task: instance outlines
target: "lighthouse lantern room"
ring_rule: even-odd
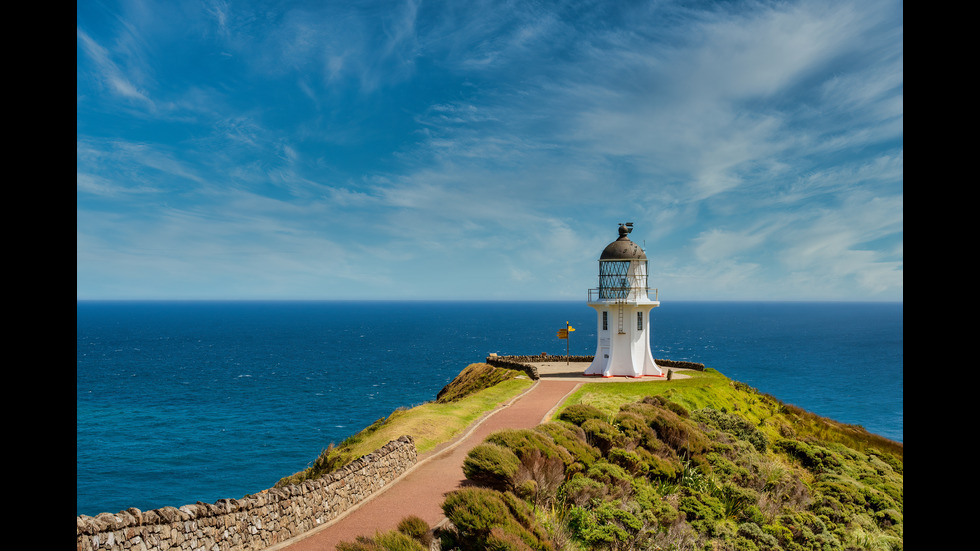
[[[651,310],[659,305],[657,291],[653,289],[654,299],[650,298],[648,283],[648,262],[645,251],[627,237],[632,231],[633,223],[622,223],[619,228],[619,238],[608,245],[602,252],[599,259],[599,287],[589,290],[588,305],[597,310],[597,348],[593,361],[583,375],[608,377],[621,376],[629,377],[664,376],[663,371],[655,364],[650,347],[650,328],[649,317]]]

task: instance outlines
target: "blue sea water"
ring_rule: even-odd
[[[77,514],[93,515],[136,507],[143,510],[240,497],[269,488],[282,477],[306,468],[329,443],[337,443],[399,407],[409,407],[434,399],[436,393],[468,364],[483,360],[491,351],[503,354],[565,354],[566,342],[555,335],[568,322],[577,329],[567,343],[573,355],[595,353],[596,314],[582,302],[77,302],[77,385],[76,466]],[[784,401],[903,442],[903,304],[883,303],[664,302],[651,316],[654,357],[699,362]]]

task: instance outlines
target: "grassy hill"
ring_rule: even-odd
[[[859,426],[842,424],[807,412],[708,369],[687,379],[666,382],[586,384],[566,401],[552,421],[530,430],[504,430],[491,435],[470,453],[463,467],[473,486],[450,494],[442,506],[451,523],[435,534],[418,519],[407,515],[399,530],[342,544],[340,550],[423,549],[432,538],[438,538],[444,549],[583,550],[587,549],[796,550],[903,549],[903,445],[868,432]],[[459,401],[425,406],[459,408],[481,395],[486,403],[521,392],[520,378],[507,379],[463,396]],[[394,435],[400,431],[398,417],[383,422]],[[495,379],[491,372],[481,368],[485,382]]]

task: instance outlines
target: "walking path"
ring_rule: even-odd
[[[465,479],[462,469],[463,461],[470,450],[484,440],[490,433],[505,428],[532,428],[547,420],[568,395],[584,382],[608,382],[629,380],[624,378],[606,379],[589,378],[584,381],[580,371],[570,372],[565,365],[546,366],[542,364],[538,366],[542,376],[528,391],[495,410],[471,427],[467,433],[421,456],[416,466],[390,484],[383,490],[353,508],[340,518],[303,535],[268,549],[265,551],[333,551],[339,542],[353,542],[358,535],[372,536],[377,532],[393,530],[402,519],[410,515],[418,516],[434,528],[445,519],[441,507],[447,493],[459,488]]]

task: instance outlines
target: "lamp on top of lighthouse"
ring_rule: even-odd
[[[632,222],[619,225],[619,238],[608,245],[602,252],[599,259],[599,287],[589,290],[588,305],[597,310],[597,346],[594,359],[583,375],[610,377],[617,376],[635,377],[664,375],[653,359],[650,347],[650,328],[649,317],[651,310],[660,305],[655,288],[653,300],[649,297],[648,276],[648,262],[645,251],[627,237],[633,229]]]

